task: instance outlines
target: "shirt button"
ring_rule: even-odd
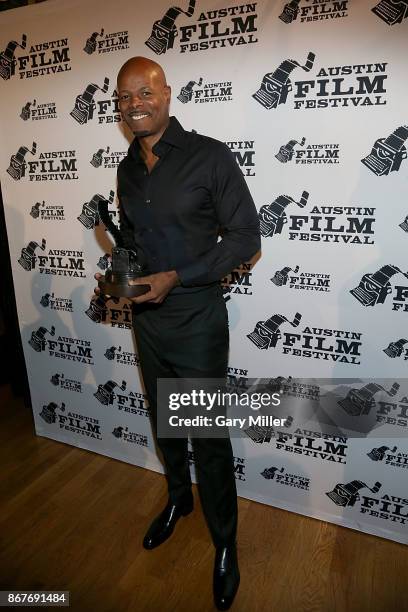
[[[146,201],[147,204],[150,204],[151,202],[150,198],[149,200],[148,198]]]
[[[149,233],[152,233],[153,231],[152,227],[151,229],[150,227],[148,230]]]

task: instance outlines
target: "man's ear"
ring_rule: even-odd
[[[164,89],[165,90],[165,94],[167,102],[170,103],[171,97],[171,87],[168,85],[166,85]]]

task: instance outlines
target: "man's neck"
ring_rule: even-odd
[[[161,138],[163,134],[169,125],[170,119],[169,119],[166,125],[158,133],[138,138],[138,141],[140,149],[140,154],[143,160],[147,160],[156,157],[152,150],[154,146]]]

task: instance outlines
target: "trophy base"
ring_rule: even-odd
[[[115,297],[122,298],[120,297],[132,298],[140,296],[150,291],[151,288],[150,285],[130,285],[123,281],[121,282],[112,282],[112,280],[106,278],[106,276],[102,276],[102,277],[98,282],[98,286],[101,290],[103,294]]]

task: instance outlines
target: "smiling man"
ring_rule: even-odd
[[[133,299],[133,324],[144,382],[150,404],[153,428],[157,437],[157,378],[226,378],[229,346],[228,316],[219,281],[237,266],[251,258],[260,248],[260,235],[257,211],[242,174],[227,146],[218,140],[184,130],[176,118],[169,116],[171,91],[162,68],[155,62],[143,57],[133,57],[123,65],[118,76],[119,106],[124,120],[134,135],[128,154],[118,167],[118,189],[121,231],[127,245],[136,244],[143,252],[150,274],[134,282],[150,286],[150,292]],[[215,548],[213,583],[215,603],[220,610],[229,609],[238,588],[240,578],[236,553],[237,498],[231,441],[227,438],[195,438],[193,443],[200,498]],[[168,503],[149,528],[143,542],[144,548],[153,549],[169,538],[179,518],[192,512],[193,504],[186,438],[156,438],[162,453],[167,475]]]

